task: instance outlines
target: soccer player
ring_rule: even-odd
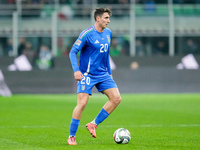
[[[99,92],[103,93],[107,96],[109,100],[103,107],[98,114],[94,120],[86,125],[86,127],[92,136],[92,137],[96,138],[96,129],[98,125],[102,122],[111,114],[121,101],[121,97],[117,86],[115,82],[112,77],[109,59],[109,49],[111,41],[112,34],[111,30],[106,27],[110,23],[111,9],[97,8],[94,13],[95,24],[92,26],[82,31],[78,38],[75,42],[69,54],[73,70],[74,70],[74,78],[78,81],[77,88],[78,97],[77,100],[77,105],[73,111],[72,118],[70,126],[70,132],[68,140],[68,145],[77,145],[75,137],[78,128],[82,113],[85,108],[89,98],[89,95],[92,95],[92,88],[95,86]],[[77,60],[77,53],[80,51],[79,66]]]

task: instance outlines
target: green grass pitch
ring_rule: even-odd
[[[85,124],[93,120],[107,100],[106,96],[102,94],[94,94],[90,98],[86,108],[82,116],[76,138],[78,145],[74,146],[67,145],[67,141],[72,112],[76,104],[76,94],[64,95],[15,95],[11,97],[0,97],[0,149],[5,150],[63,150],[72,149],[89,150],[93,149],[102,150],[128,150],[126,149],[135,150],[200,150],[200,94],[122,94],[122,101],[115,111],[102,123],[97,127],[97,138],[93,139],[85,127]],[[113,139],[113,134],[115,130],[122,127],[126,128],[130,131],[132,139],[129,143],[124,145],[115,143]]]

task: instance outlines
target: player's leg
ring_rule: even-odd
[[[82,113],[85,108],[89,98],[89,94],[85,93],[78,93],[77,105],[74,109],[73,111],[72,118],[70,126],[70,134],[68,140],[68,144],[71,145],[77,145],[75,138],[77,130],[78,130],[79,123],[81,118]]]
[[[114,110],[119,104],[121,102],[121,98],[118,88],[109,88],[111,89],[107,89],[101,92],[103,93],[109,98],[108,102],[105,104],[97,116],[94,121],[96,125],[98,125],[106,119]]]
[[[92,89],[95,84],[95,82],[93,82],[93,79],[89,77],[88,73],[87,75],[84,75],[84,78],[80,81],[78,82],[77,87],[78,98],[77,101],[77,105],[74,110],[72,115],[72,119],[70,127],[70,137],[75,137],[79,124],[81,117],[82,113],[85,108],[89,98],[89,95],[92,95]]]
[[[111,76],[109,75],[101,78],[97,78],[99,79],[99,82],[95,85],[99,92],[101,92],[105,94],[109,99],[109,100],[103,107],[97,116],[92,122],[87,124],[86,126],[87,128],[90,132],[93,137],[96,137],[96,129],[98,125],[106,119],[109,115],[118,105],[121,101],[121,97],[119,91],[115,82]]]
[[[107,89],[103,91],[102,91],[109,99],[107,103],[103,106],[103,109],[107,112],[109,113],[107,114],[111,114],[119,104],[121,102],[121,98],[120,93],[118,89],[119,88],[109,88],[111,89]]]
[[[73,118],[78,119],[80,120],[81,118],[82,113],[86,106],[89,98],[89,94],[85,93],[78,93],[77,105],[74,110],[72,116]]]
[[[121,98],[118,88],[109,88],[111,89],[107,89],[103,91],[102,91],[109,99],[109,100],[103,107],[99,113],[94,120],[90,123],[86,124],[87,129],[88,129],[92,136],[92,137],[96,138],[96,130],[97,126],[107,118],[114,110],[119,104],[121,102]]]

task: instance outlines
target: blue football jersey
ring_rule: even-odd
[[[79,51],[81,51],[80,54],[79,65],[79,69],[82,73],[86,74],[97,75],[102,75],[106,73],[112,74],[111,73],[109,57],[109,50],[112,34],[111,30],[107,28],[102,32],[98,32],[95,28],[96,27],[92,26],[88,28],[81,32],[78,39],[75,42],[73,46],[72,50],[75,49]],[[78,68],[75,66],[73,66],[74,63],[72,62],[72,63],[73,68]],[[71,61],[77,61],[76,60],[72,60],[71,58]]]

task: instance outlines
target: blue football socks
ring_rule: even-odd
[[[97,116],[94,121],[95,121],[96,126],[97,125],[104,121],[109,115],[109,114],[106,110],[102,108],[98,115]]]
[[[72,118],[70,126],[70,136],[75,136],[79,125],[80,120],[79,120]]]
[[[109,115],[109,114],[106,110],[102,108],[98,115],[97,116],[94,120],[94,122],[97,126],[98,125],[106,119]],[[72,118],[70,126],[70,134],[68,135],[72,136],[76,136],[76,134],[79,124],[80,120],[79,120]]]

